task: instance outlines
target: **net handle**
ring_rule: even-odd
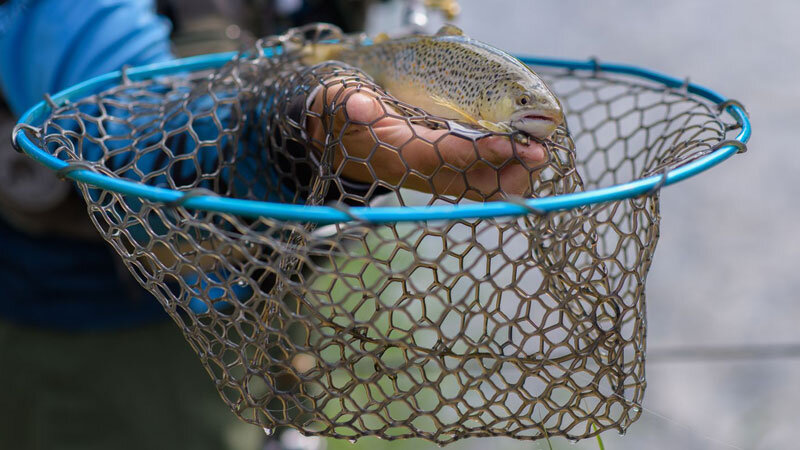
[[[356,217],[361,221],[373,223],[390,223],[522,216],[534,211],[546,212],[573,209],[600,203],[637,197],[696,175],[717,165],[744,149],[751,136],[751,126],[748,116],[740,103],[726,98],[712,90],[689,81],[631,65],[615,63],[601,63],[595,57],[585,61],[517,56],[523,63],[533,66],[562,68],[570,70],[622,74],[649,80],[673,89],[682,89],[713,102],[733,117],[740,129],[734,140],[721,142],[709,153],[667,172],[617,185],[586,191],[541,198],[527,199],[524,203],[500,201],[451,205],[384,207],[351,207],[347,212],[340,208],[289,204],[192,194],[112,177],[85,169],[64,170],[70,163],[60,160],[35,144],[24,131],[36,129],[34,124],[42,122],[53,109],[70,101],[92,95],[107,87],[164,76],[218,68],[237,56],[238,52],[225,52],[180,59],[116,71],[90,79],[60,92],[33,106],[22,115],[12,135],[12,145],[55,172],[65,173],[67,178],[103,189],[167,204],[179,204],[189,209],[226,213],[255,218],[261,217],[287,221],[312,222],[323,224],[350,222]]]

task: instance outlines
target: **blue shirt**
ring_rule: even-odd
[[[0,88],[13,113],[17,115],[42,99],[44,93],[55,93],[86,79],[118,69],[125,65],[137,66],[171,59],[168,21],[156,15],[152,0],[12,0],[0,6]],[[168,318],[159,303],[136,283],[122,266],[112,248],[103,242],[89,242],[58,237],[32,237],[0,221],[0,318],[18,323],[59,329],[92,330],[133,326]]]
[[[168,22],[154,14],[150,0],[17,0],[0,7],[0,86],[14,113],[19,114],[40,100],[45,92],[55,93],[86,79],[118,69],[126,64],[136,66],[171,59]],[[86,330],[130,326],[167,318],[160,304],[134,282],[110,246],[102,242],[90,242],[51,237],[32,237],[0,221],[0,290],[0,318],[26,324],[61,329]],[[308,164],[293,162],[291,168],[282,167],[279,157],[274,172],[264,170],[263,147],[258,130],[258,114],[269,105],[279,101],[298,121],[307,101],[306,92],[299,90],[279,99],[258,99],[248,114],[250,126],[241,127],[237,153],[223,156],[229,164],[235,161],[237,175],[231,184],[235,196],[245,192],[251,197],[283,202],[305,202],[314,170]],[[192,121],[192,128],[200,140],[212,140],[219,132],[212,121],[200,112],[213,108],[221,123],[244,117],[233,113],[232,106],[193,100],[192,106],[201,118]],[[153,167],[159,167],[157,151],[139,155],[134,147],[114,157],[111,169],[120,169],[135,157],[138,170],[152,174]],[[170,175],[179,186],[192,186],[196,173],[194,162],[174,165],[178,170]],[[213,172],[220,159],[214,148],[205,147],[206,151],[197,151],[194,159],[206,174]],[[370,190],[370,186],[342,179],[338,185],[362,197],[368,192],[383,193],[383,188]],[[222,294],[214,289],[206,290],[202,279],[197,290],[216,307],[225,307],[225,301],[213,301]],[[301,160],[306,151],[299,137],[286,143],[286,150]],[[172,152],[198,150],[194,145],[178,140],[167,144]],[[84,146],[82,157],[91,161],[103,155],[99,147]],[[195,298],[189,300],[189,307],[198,312],[207,311],[208,305]],[[148,177],[147,183],[166,185],[165,176]],[[325,199],[340,199],[338,189],[331,186]],[[138,182],[140,177],[131,170],[119,175]],[[247,298],[253,293],[234,288],[237,298]],[[165,123],[164,129],[180,126],[182,115],[176,115],[175,124]],[[214,280],[226,274],[206,274],[206,278]],[[278,171],[293,173],[291,177],[278,177]],[[192,286],[199,280],[186,280]]]

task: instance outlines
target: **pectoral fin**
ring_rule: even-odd
[[[436,104],[454,112],[460,116],[466,121],[474,124],[478,124],[478,121],[471,115],[452,102],[441,97],[435,95],[431,95],[431,98]]]
[[[509,133],[515,130],[507,124],[503,123],[497,123],[485,120],[480,120],[476,122],[480,126],[494,132],[505,133]]]
[[[504,133],[512,133],[517,130],[505,123],[497,123],[484,120],[478,121],[478,125],[488,130],[493,132]],[[513,136],[516,141],[524,145],[528,145],[530,141],[526,134],[520,133],[515,133]]]

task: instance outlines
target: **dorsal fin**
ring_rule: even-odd
[[[437,31],[436,36],[464,36],[464,32],[456,26],[451,24],[445,24]]]
[[[373,44],[379,44],[386,41],[390,40],[390,38],[388,34],[384,32],[381,32],[372,40]]]

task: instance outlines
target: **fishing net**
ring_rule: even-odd
[[[225,402],[240,418],[269,430],[288,425],[304,433],[351,439],[371,435],[390,439],[420,437],[442,444],[473,436],[508,436],[525,440],[559,436],[579,440],[612,429],[623,432],[638,418],[645,388],[645,282],[659,234],[658,189],[641,196],[547,213],[531,208],[521,217],[371,222],[355,213],[354,206],[424,206],[552,196],[620,184],[676,168],[716,149],[735,125],[724,123],[716,105],[687,92],[633,77],[553,68],[538,71],[563,102],[567,121],[545,145],[547,160],[534,165],[522,155],[524,136],[490,132],[436,117],[393,98],[357,69],[333,62],[306,68],[297,53],[309,43],[334,38],[357,43],[361,36],[342,36],[335,28],[317,25],[266,38],[219,69],[124,82],[94,95],[56,105],[37,133],[37,144],[69,165],[61,174],[85,168],[109,177],[186,192],[169,205],[79,182],[91,219],[137,281],[159,300],[199,356]],[[348,214],[350,220],[328,224],[229,214],[223,206],[236,198],[288,204],[333,205]],[[347,106],[352,95],[379,97],[382,113],[370,122],[355,120]],[[513,156],[499,162],[481,147],[490,138],[501,139],[513,148]],[[220,200],[218,211],[184,208],[185,201],[197,195],[215,196]],[[434,170],[423,170],[410,147],[422,146],[439,161]],[[470,150],[454,160],[450,146]],[[506,185],[512,170],[516,185]]]

